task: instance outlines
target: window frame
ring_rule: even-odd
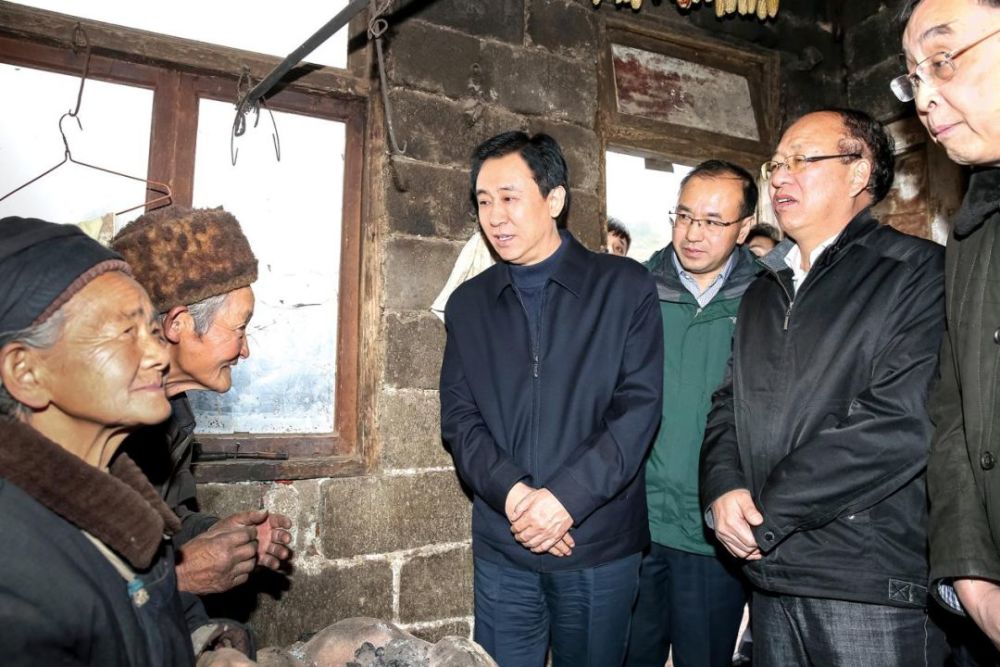
[[[347,70],[304,65],[293,71],[298,75],[267,98],[269,108],[345,123],[345,147],[338,313],[334,432],[325,434],[272,434],[198,435],[205,452],[233,451],[237,443],[254,452],[287,452],[287,460],[239,459],[196,463],[193,471],[200,482],[262,481],[362,475],[370,464],[362,446],[363,423],[361,349],[363,246],[364,195],[367,185],[364,165],[369,83],[359,73],[365,71],[370,49],[362,48],[350,52]],[[89,78],[153,90],[148,178],[171,184],[174,204],[192,205],[199,99],[234,102],[238,72],[246,64],[257,81],[280,61],[276,58],[185,40],[0,2],[0,62],[75,76],[81,75],[85,55],[72,51],[70,40],[77,23],[85,29],[92,48]],[[354,36],[365,27],[357,18],[348,28]]]
[[[667,159],[679,163],[693,163],[712,158],[724,159],[748,167],[754,174],[762,161],[768,159],[778,130],[780,61],[777,54],[756,47],[730,45],[708,37],[679,33],[655,27],[609,18],[601,39],[599,62],[599,129],[604,151],[611,150],[653,159]],[[759,140],[754,141],[619,112],[612,49],[614,44],[636,48],[730,72],[746,79],[758,128]]]

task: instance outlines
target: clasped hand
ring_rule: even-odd
[[[576,544],[568,531],[573,526],[573,519],[558,499],[547,488],[535,489],[520,481],[512,489],[507,498],[506,511],[515,539],[526,548],[535,553],[549,553],[558,557],[570,556]]]

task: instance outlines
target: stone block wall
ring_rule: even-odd
[[[899,102],[889,88],[889,81],[903,71],[901,59],[901,29],[897,20],[903,4],[902,0],[889,0],[884,2],[868,2],[846,3],[843,16],[844,48],[848,101],[850,106],[865,110],[883,122],[889,122],[912,114],[912,104]]]
[[[445,328],[428,308],[445,281],[463,244],[477,228],[470,211],[468,160],[472,148],[493,134],[510,129],[550,133],[563,145],[569,163],[572,191],[569,227],[586,245],[596,249],[602,242],[600,187],[603,160],[599,129],[597,51],[606,16],[650,22],[673,29],[715,34],[720,40],[782,49],[785,95],[791,110],[842,99],[841,51],[815,10],[799,11],[819,2],[787,3],[777,23],[761,24],[754,19],[716,20],[711,11],[681,12],[671,2],[647,3],[639,13],[616,9],[610,0],[595,10],[590,0],[413,0],[395,3],[386,45],[389,90],[397,136],[406,154],[390,161],[383,152],[381,117],[373,112],[369,129],[374,139],[367,157],[372,175],[366,224],[366,251],[382,259],[368,291],[376,297],[378,385],[374,402],[376,428],[362,437],[371,470],[365,476],[272,483],[213,484],[201,486],[202,505],[219,515],[261,505],[291,516],[296,524],[294,573],[290,579],[261,574],[255,580],[267,593],[246,601],[248,617],[263,645],[286,644],[338,620],[354,616],[377,616],[431,640],[447,634],[470,635],[472,618],[470,528],[471,505],[457,479],[440,437],[437,385]]]

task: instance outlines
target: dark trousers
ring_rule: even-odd
[[[808,666],[867,667],[939,667],[944,664],[946,651],[943,633],[930,619],[926,610],[846,601],[778,595],[754,592],[752,608],[753,664],[757,667],[795,665]]]
[[[635,554],[600,566],[576,570],[545,573],[474,559],[474,598],[475,620],[474,638],[501,667],[543,667],[551,640],[553,667],[616,667],[621,664],[628,641],[630,610],[635,598],[641,555]]]
[[[630,667],[663,667],[672,648],[674,667],[728,667],[731,663],[747,596],[746,589],[736,563],[709,556],[693,554],[653,543],[641,564],[639,592],[632,616],[632,629],[626,665]]]

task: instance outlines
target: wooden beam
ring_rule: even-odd
[[[0,34],[70,48],[73,29],[78,22],[84,28],[95,54],[103,54],[133,62],[165,66],[195,73],[221,75],[236,78],[246,66],[254,79],[261,79],[277,66],[283,59],[232,48],[204,43],[23,6],[0,0]],[[370,85],[368,79],[337,68],[305,64],[292,70],[282,87],[292,87],[307,91],[330,93],[341,97],[362,98],[368,96]]]

